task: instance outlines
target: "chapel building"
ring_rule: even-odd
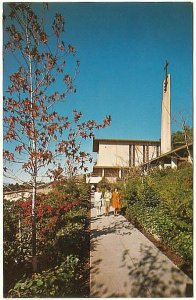
[[[109,139],[93,139],[93,152],[97,152],[97,159],[96,163],[93,168],[92,176],[94,177],[93,183],[101,178],[106,177],[109,181],[113,181],[117,178],[122,178],[126,175],[127,171],[131,168],[140,166],[141,164],[149,161],[159,156],[160,154],[160,141],[142,140],[131,140]]]
[[[165,167],[177,168],[178,163],[181,161],[191,161],[191,157],[193,149],[193,144],[185,145],[185,143],[179,147],[177,147],[171,144],[171,98],[170,94],[171,86],[171,78],[169,73],[168,75],[168,62],[166,61],[164,69],[165,69],[165,78],[163,81],[162,109],[161,114],[161,136],[160,140],[137,140],[103,139],[93,139],[93,152],[97,152],[97,159],[92,173],[87,175],[87,182],[94,184],[98,183],[103,177],[112,182],[116,181],[118,178],[123,179],[132,168],[140,168],[143,172],[147,171],[152,167],[167,168]]]

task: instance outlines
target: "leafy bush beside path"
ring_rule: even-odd
[[[12,203],[4,201],[4,297],[89,297],[89,265],[88,267],[90,252],[89,227],[89,196],[90,192],[89,187],[83,180],[76,182],[70,180],[64,182],[54,187],[53,191],[47,195],[40,195],[38,199],[37,224],[37,239],[38,269],[37,273],[32,274],[31,267],[31,257],[30,210],[30,201],[19,201]],[[19,217],[21,224],[19,229]]]
[[[130,221],[144,228],[144,229],[152,234],[163,243],[182,256],[185,261],[192,262],[193,256],[193,171],[191,165],[183,165],[177,170],[168,169],[162,170],[155,170],[146,176],[140,177],[135,177],[129,180],[126,185],[121,187],[123,191],[123,205],[126,206],[126,214]]]

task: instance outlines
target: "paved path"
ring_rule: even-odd
[[[190,297],[192,288],[192,280],[181,271],[161,252],[141,233],[122,216],[114,217],[112,213],[109,217],[103,216],[95,218],[95,210],[93,207],[91,210],[91,274],[90,272],[91,297],[165,297],[169,298],[174,297]]]

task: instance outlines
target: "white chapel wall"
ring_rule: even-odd
[[[117,144],[105,142],[101,142],[103,143],[99,143],[99,151],[97,155],[97,161],[96,166],[121,167],[138,166],[142,164],[142,163],[153,159],[157,157],[157,154],[160,154],[160,145],[157,149],[157,145],[135,144],[137,143],[131,144],[132,143],[126,144]]]
[[[119,166],[128,167],[129,165],[129,145],[117,145],[117,154],[116,152],[117,160],[117,166]]]
[[[100,143],[99,146],[99,152],[97,156],[97,166],[111,166],[115,167],[116,166],[128,166],[129,162],[129,147],[128,145],[110,144],[104,143]]]
[[[149,146],[149,160],[151,160],[157,157],[157,146]]]
[[[135,145],[135,166],[136,166],[140,165],[143,161],[143,145]]]

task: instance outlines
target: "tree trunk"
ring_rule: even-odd
[[[32,209],[31,213],[32,221],[32,266],[33,272],[37,272],[37,253],[36,232],[36,196],[37,176],[37,160],[36,155],[33,160],[33,164],[32,183]],[[27,22],[26,30],[27,46],[29,51],[28,55],[29,69],[29,76],[30,90],[30,94],[31,108],[33,109],[34,100],[33,97],[33,78],[32,71],[33,73],[32,66],[32,58],[30,52],[30,40],[29,35],[28,24]],[[33,136],[32,140],[29,141],[32,142],[32,149],[36,154],[37,146],[37,145],[35,137],[35,118],[32,114],[32,121],[33,125],[32,126]]]
[[[36,234],[36,176],[33,176],[33,185],[32,202],[32,266],[33,272],[36,272],[37,270],[37,251]]]

